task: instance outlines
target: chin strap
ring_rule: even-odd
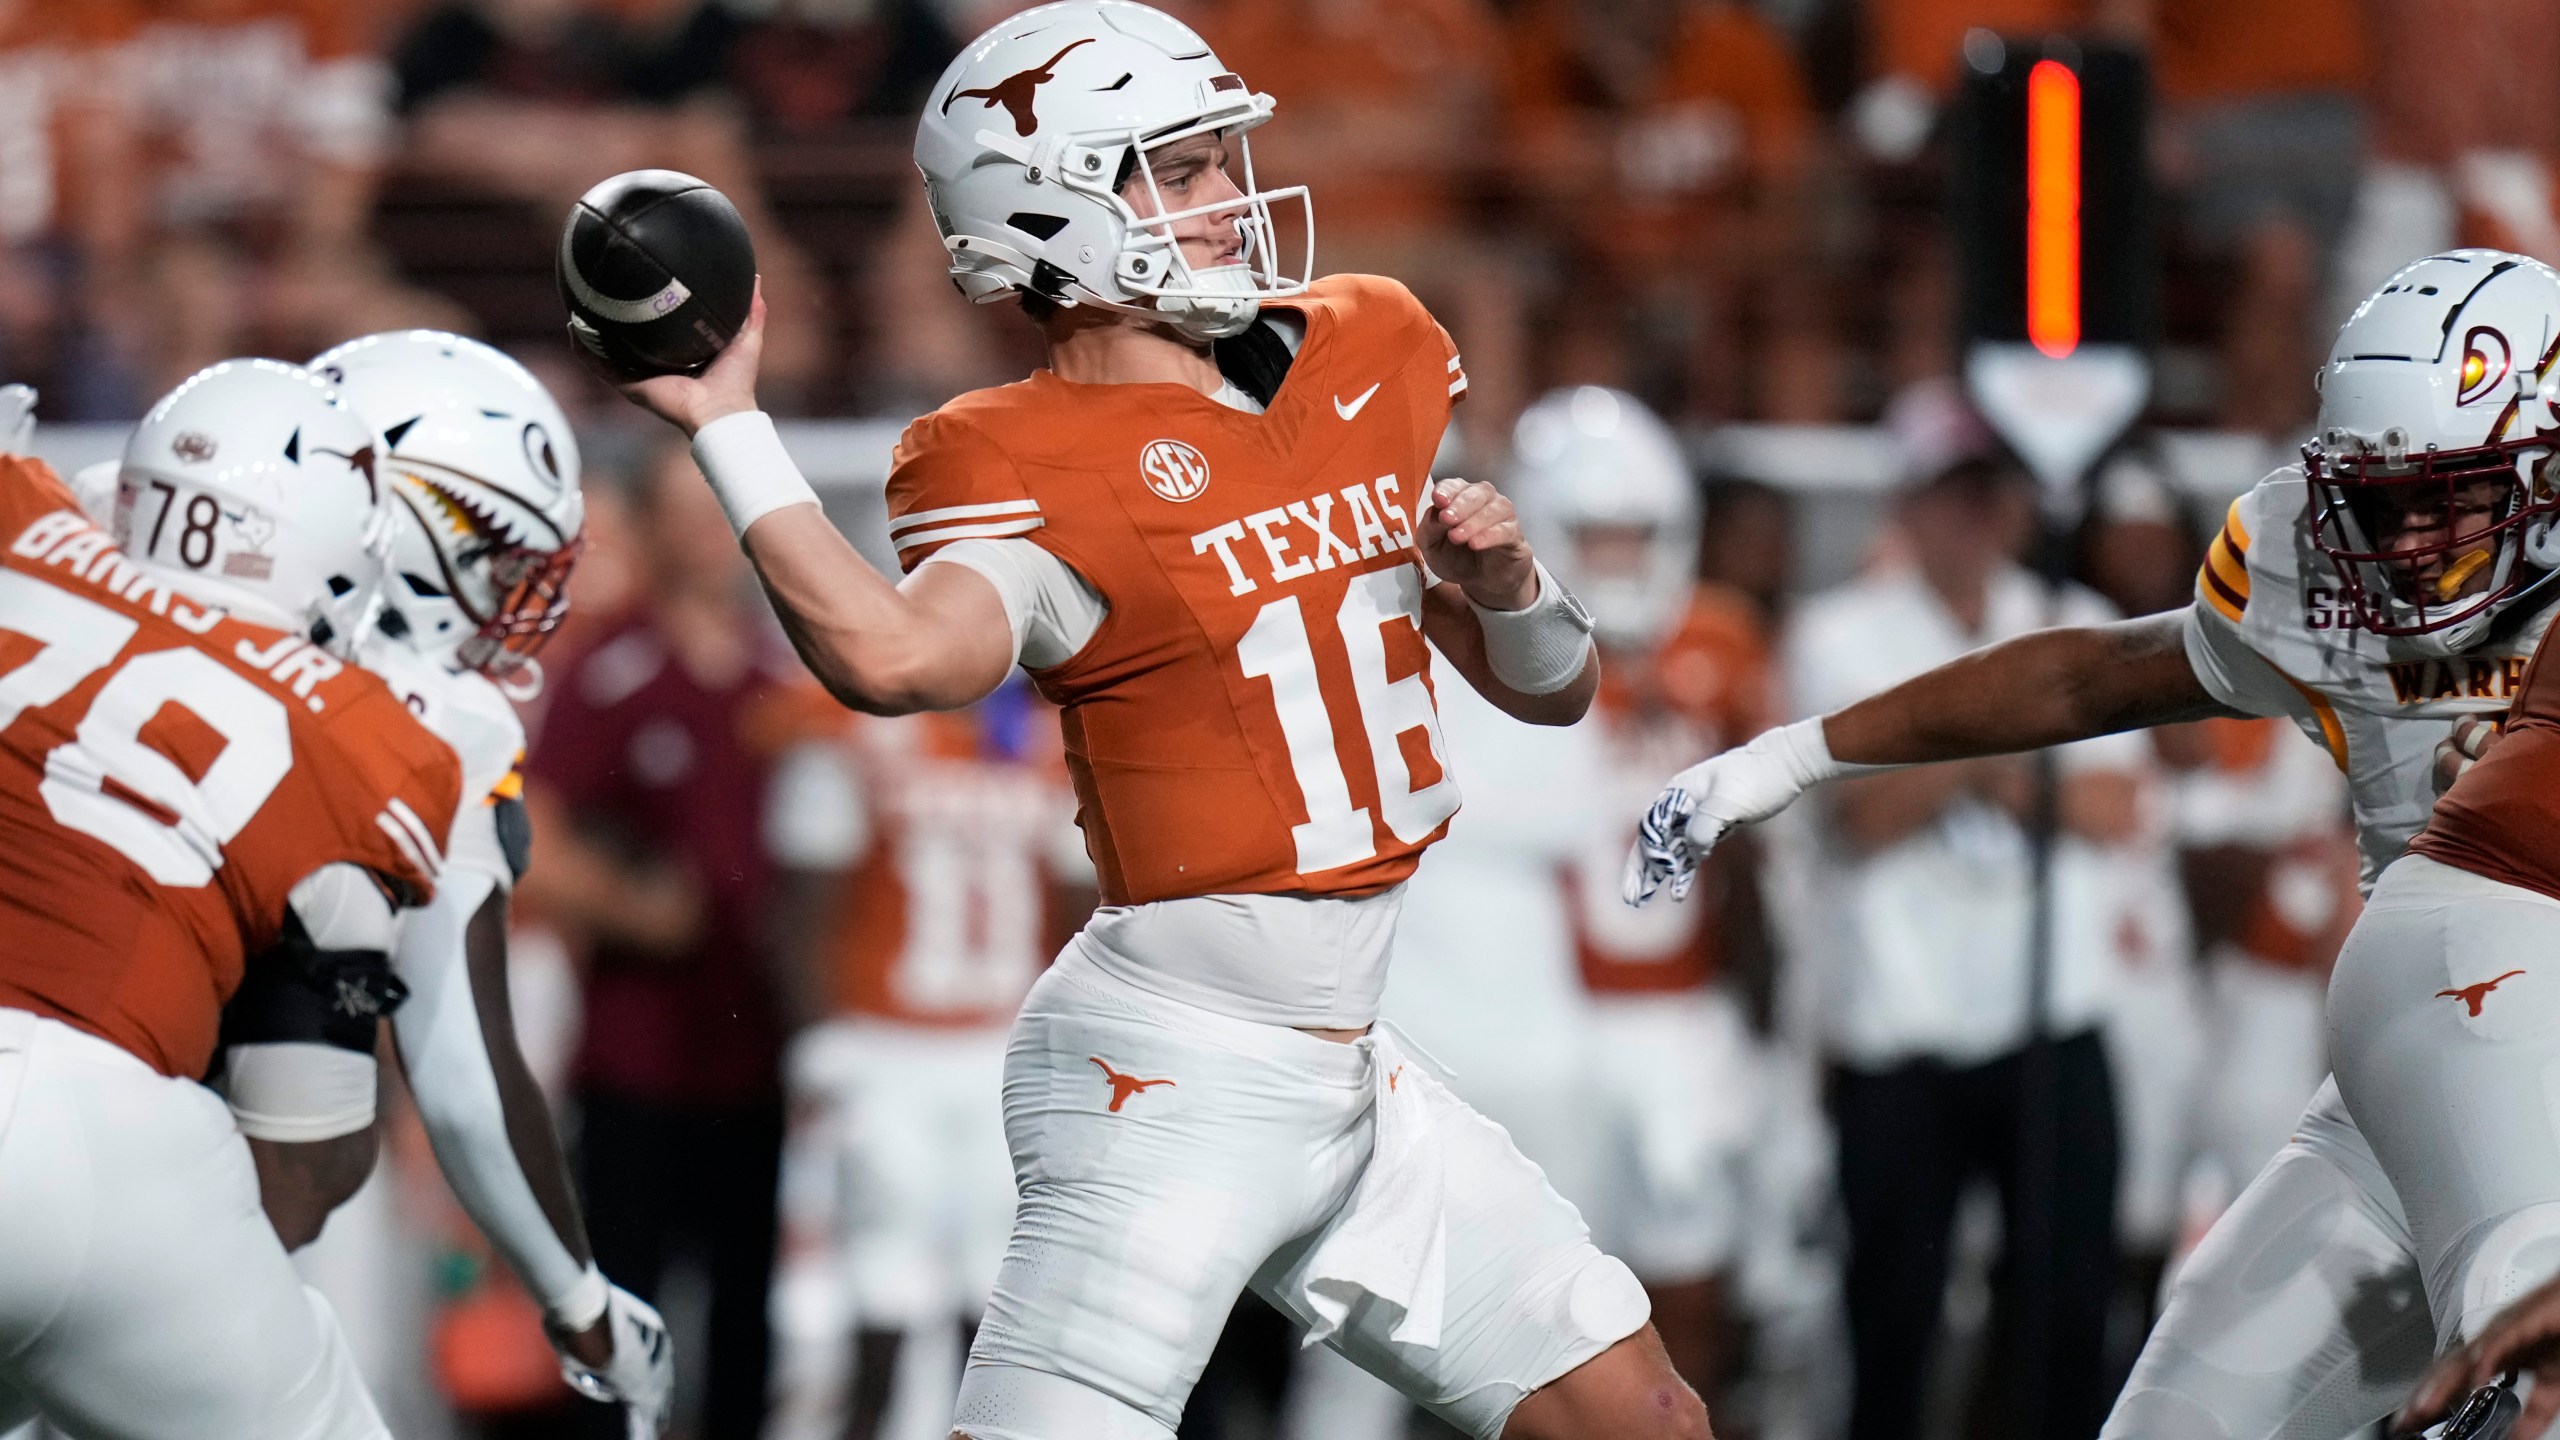
[[[1152,304],[1143,305],[1103,298],[1081,284],[1064,285],[1058,300],[1068,306],[1087,305],[1164,325],[1191,340],[1206,342],[1233,337],[1249,329],[1259,314],[1259,295],[1200,299],[1188,297],[1156,297]],[[1203,312],[1190,307],[1212,304],[1220,309]]]

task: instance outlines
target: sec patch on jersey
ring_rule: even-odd
[[[752,302],[757,271],[752,243],[737,209],[715,187],[682,172],[652,169],[619,174],[590,189],[571,209],[561,236],[554,270],[573,339],[616,377],[628,380],[701,371],[744,327]]]

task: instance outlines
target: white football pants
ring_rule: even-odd
[[[2105,1432],[2109,1437],[2336,1440],[2392,1412],[2437,1350],[2474,1334],[2511,1298],[2560,1271],[2560,1098],[2560,902],[2411,855],[2387,869],[2337,961],[2328,995],[2328,1041],[2336,1078],[2318,1094],[2289,1142],[2190,1258]]]
[[[2342,1440],[2390,1413],[2408,1397],[2433,1353],[2432,1329],[2406,1224],[2384,1171],[2348,1116],[2334,1079],[2317,1092],[2291,1139],[2216,1223],[2179,1270],[2170,1297],[2101,1433],[2101,1440]]]
[[[2411,854],[2386,870],[2334,968],[2328,1007],[2332,1061],[2340,1090],[2403,1202],[2441,1348],[2472,1337],[2512,1298],[2560,1271],[2560,1025],[2560,901]]]
[[[198,1084],[163,1076],[110,1042],[24,1011],[0,1008],[0,1432],[38,1413],[79,1440],[389,1440],[326,1302],[302,1285],[263,1211],[250,1155],[222,1099]]]
[[[961,1386],[954,1430],[978,1440],[1172,1440],[1184,1404],[1239,1293],[1249,1287],[1302,1326],[1339,1325],[1325,1342],[1478,1440],[1496,1437],[1519,1400],[1645,1326],[1650,1306],[1630,1271],[1594,1248],[1581,1219],[1495,1125],[1462,1104],[1385,1032],[1354,1045],[1227,1017],[1142,991],[1101,971],[1073,944],[1031,990],[1011,1036],[1003,1102],[1020,1195],[1010,1242]],[[1404,1322],[1425,1313],[1434,1319],[1427,1336]]]

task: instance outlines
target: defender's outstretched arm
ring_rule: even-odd
[[[2186,654],[2183,611],[2127,621],[2035,632],[1964,656],[1835,713],[1778,728],[1676,775],[1647,814],[1624,874],[1623,897],[1640,905],[1668,883],[1676,899],[1685,896],[1700,861],[1732,826],[1768,819],[1817,783],[1868,770],[2027,751],[2126,730],[2236,713],[2213,697]]]
[[[2104,625],[2043,630],[1978,650],[1825,717],[1819,722],[1832,759],[1844,765],[1906,765],[2033,750],[2110,733],[2234,713],[2214,698],[2194,672],[2183,645],[2183,610]]]
[[[1011,625],[993,583],[960,565],[930,565],[896,583],[871,566],[829,520],[758,412],[754,391],[767,312],[759,290],[745,328],[699,378],[673,374],[622,386],[627,396],[696,439],[696,450],[779,619],[805,664],[834,697],[850,708],[880,715],[960,708],[994,691],[1014,664]]]

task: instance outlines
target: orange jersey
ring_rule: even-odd
[[[2411,848],[2440,862],[2560,899],[2560,663],[2554,660],[2554,628],[2538,646],[2502,727],[2502,737],[2440,799],[2425,830],[2412,843]]]
[[[193,604],[130,564],[41,462],[0,457],[0,1004],[58,1018],[116,1043],[170,1076],[201,1076],[213,1055],[219,1008],[240,982],[244,958],[277,942],[290,889],[324,864],[363,865],[409,904],[428,899],[459,801],[461,763],[373,676],[284,633]]]
[[[1770,718],[1771,658],[1762,623],[1746,599],[1721,589],[1702,587],[1676,632],[1649,658],[1605,656],[1593,720],[1602,727],[1616,814],[1639,817],[1666,775],[1749,738]],[[1632,818],[1623,830],[1606,831],[1567,869],[1566,884],[1574,918],[1577,956],[1586,988],[1596,993],[1654,993],[1692,989],[1710,980],[1719,966],[1719,908],[1711,895],[1694,896],[1687,904],[1629,908],[1619,897],[1619,872],[1635,833]]]
[[[1058,760],[1056,713],[1019,691],[965,711],[854,721],[847,735],[869,822],[869,843],[845,885],[829,941],[839,1012],[918,1025],[977,1027],[1007,1024],[1049,958],[1054,930],[1047,912],[1060,885],[1052,855],[1076,805]]]
[[[912,425],[899,444],[887,492],[892,537],[908,570],[951,541],[1021,535],[1060,557],[1104,596],[1110,613],[1082,652],[1033,678],[1062,712],[1066,760],[1104,900],[1115,905],[1221,893],[1372,894],[1402,882],[1459,805],[1440,734],[1426,644],[1414,513],[1431,486],[1429,467],[1465,378],[1449,337],[1401,285],[1371,276],[1329,276],[1286,303],[1306,320],[1304,344],[1267,414],[1250,415],[1177,384],[1072,384],[1045,370],[1020,383],[965,395]]]

